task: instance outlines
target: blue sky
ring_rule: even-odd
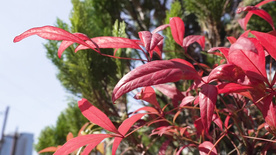
[[[72,5],[70,0],[10,0],[1,2],[0,11],[0,17],[1,21],[0,28],[0,108],[0,124],[2,130],[3,118],[3,113],[8,105],[10,109],[6,126],[5,133],[13,133],[17,127],[19,132],[25,132],[34,133],[36,139],[41,129],[48,125],[54,125],[58,115],[62,110],[66,108],[67,104],[66,100],[68,95],[56,77],[57,70],[53,64],[46,57],[46,51],[42,45],[47,41],[34,35],[17,43],[13,43],[13,38],[23,32],[33,27],[37,27],[47,25],[54,25],[57,17],[69,23],[69,18]]]

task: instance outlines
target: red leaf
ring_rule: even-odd
[[[239,23],[244,30],[246,30],[246,27],[249,20],[253,14],[254,13],[248,12],[246,16],[244,16],[246,17],[242,19],[238,21],[240,22]],[[261,2],[254,6],[259,7],[270,2],[275,1],[276,1],[276,0],[265,0]]]
[[[156,99],[156,95],[154,89],[150,86],[142,88],[141,92],[137,93],[134,98],[137,99],[141,99],[145,101],[150,103],[156,107],[156,108],[161,109],[159,104]]]
[[[180,80],[183,79],[198,79],[200,78],[196,71],[193,67],[189,66],[192,65],[184,60],[175,59],[171,59],[173,60],[159,60],[153,61],[138,67],[127,74],[118,82],[113,91],[112,98],[113,102],[115,102],[119,97],[128,92],[139,87],[151,86],[154,85],[171,82],[175,82]],[[186,63],[181,63],[184,62]],[[186,65],[189,64],[191,65]]]
[[[221,84],[217,86],[218,90],[218,94],[227,93],[238,93],[248,91],[250,89],[254,89],[254,87],[247,85],[242,85],[235,83],[225,83]]]
[[[242,68],[248,76],[262,80],[268,83],[266,71],[265,66],[265,53],[262,47],[255,38],[250,38],[240,37],[235,43],[231,45],[229,52],[228,59],[229,57],[229,62],[238,66]]]
[[[45,39],[54,40],[64,40],[78,42],[76,43],[82,44],[84,41],[77,37],[71,33],[64,30],[60,28],[51,26],[45,26],[43,27],[38,27],[30,29],[19,35],[14,38],[14,42],[18,42],[25,38],[26,38],[32,35],[37,35]]]
[[[227,117],[225,119],[224,124],[225,128],[228,128],[230,117],[231,119],[231,115],[227,115]]]
[[[91,44],[91,46],[86,48],[91,48],[91,47],[95,48],[99,48],[97,44],[94,42],[89,39],[91,38],[88,38],[85,34],[79,33],[72,33],[75,35],[84,41],[85,41],[89,44]],[[71,41],[63,40],[60,45],[58,51],[58,56],[60,59],[63,52],[64,52],[66,48],[67,48],[75,42]],[[84,46],[83,44],[82,46]]]
[[[170,24],[165,24],[163,25],[162,25],[158,27],[152,31],[152,35],[154,33],[156,33],[165,29],[166,28],[170,26]]]
[[[148,31],[142,31],[137,34],[139,34],[139,38],[140,38],[144,45],[144,46],[148,52],[152,51],[158,44],[159,42],[163,40],[163,38],[160,34],[156,33],[153,34]]]
[[[182,47],[186,50],[184,51],[187,51],[188,46],[195,42],[199,41],[199,43],[201,46],[203,50],[205,46],[205,37],[200,35],[190,35],[186,37],[183,39]]]
[[[97,44],[99,48],[128,48],[139,49],[141,50],[140,46],[134,41],[130,39],[127,38],[117,37],[103,36],[105,37],[99,37],[91,38],[91,40]],[[79,45],[75,50],[75,52],[79,51],[80,50],[89,49],[89,47],[83,45]],[[88,42],[86,43],[95,48],[95,45],[90,42]]]
[[[87,119],[93,123],[98,125],[105,129],[114,133],[120,134],[120,133],[113,124],[110,120],[105,114],[90,103],[89,102],[89,101],[83,98],[83,99],[78,102],[78,105],[82,113]]]
[[[218,50],[222,53],[227,60],[228,62],[228,58],[229,48],[223,47],[215,47],[210,49],[209,48],[208,53]]]
[[[151,114],[159,114],[159,113],[155,108],[151,107],[141,107],[143,108],[139,108],[139,109],[134,111],[133,113],[135,114],[140,111],[146,111],[150,113]]]
[[[213,155],[217,155],[217,151],[213,144],[212,143],[208,141],[205,141],[198,146],[198,147],[200,155]],[[210,150],[212,152],[209,154]]]
[[[226,38],[228,39],[228,41],[232,44],[236,42],[237,39],[235,37],[231,36]]]
[[[244,78],[245,75],[242,69],[239,67],[235,65],[231,64],[223,64],[213,69],[209,75],[207,81],[207,83],[211,82],[213,80],[231,81],[237,81],[235,80],[240,79]]]
[[[245,7],[239,8],[237,9],[237,13],[241,13],[242,12],[247,11],[253,14],[257,15],[265,20],[270,24],[273,29],[275,29],[272,18],[266,11],[259,8],[255,6],[247,6]],[[252,15],[248,15],[250,16],[246,16],[244,20],[243,26],[241,27],[246,28],[246,26],[249,20]]]
[[[263,46],[272,57],[276,60],[276,51],[275,53],[276,49],[276,36],[271,35],[267,33],[264,33],[255,31],[251,31],[252,34],[255,35],[258,40]]]
[[[73,134],[70,132],[67,134],[66,141],[69,141],[70,139],[74,138]]]
[[[269,110],[267,112],[267,116],[265,118],[266,123],[267,123],[272,131],[276,131],[276,106],[274,106],[273,102],[271,102],[269,108]]]
[[[193,146],[195,145],[193,144],[187,144],[189,145],[185,145],[180,148],[177,152],[176,155],[181,155],[182,150],[186,148],[186,147]]]
[[[201,120],[204,128],[206,132],[208,131],[212,121],[212,118],[216,102],[217,98],[217,93],[218,95],[217,88],[213,85],[205,84],[201,86],[201,90],[199,94],[199,102],[200,110]]]
[[[254,6],[259,7],[270,2],[275,1],[276,1],[276,0],[265,0],[261,2]]]
[[[112,148],[112,155],[115,155],[116,153],[116,151],[119,145],[123,139],[124,138],[119,137],[115,137],[114,140]]]
[[[171,31],[173,37],[176,43],[180,45],[180,46],[184,45],[182,44],[183,42],[185,30],[185,26],[184,23],[181,18],[177,17],[174,17],[170,19],[170,23]]]
[[[159,91],[171,99],[176,99],[177,101],[181,101],[184,97],[184,96],[175,86],[175,85],[164,84],[161,84],[153,86]]]
[[[185,96],[187,97],[183,98],[182,103],[181,101],[180,107],[185,106],[195,100],[195,97],[193,96]]]
[[[216,115],[218,114],[213,114],[212,119],[213,122],[219,127],[222,132],[223,130],[223,125],[222,120]]]
[[[62,40],[71,41],[80,44],[82,44],[91,48],[98,52],[100,52],[99,51],[90,46],[83,40],[84,34],[83,34],[82,38],[78,37],[78,36],[71,33],[60,28],[51,26],[45,26],[43,27],[38,27],[30,29],[19,35],[14,38],[14,42],[18,42],[25,38],[30,36],[33,35],[37,35],[45,39],[54,40]],[[86,36],[87,39],[85,40],[91,40]]]
[[[159,150],[158,155],[166,155],[166,151],[171,140],[169,139],[165,141],[162,145]]]
[[[179,133],[173,128],[175,127],[172,126],[162,126],[157,128],[151,131],[153,132],[150,134],[150,136],[158,134],[160,136],[164,135],[162,134],[169,135],[173,135],[174,133],[177,134]]]
[[[48,147],[44,149],[43,149],[38,152],[38,154],[49,152],[54,152],[59,148],[55,147]]]
[[[65,50],[66,49],[74,43],[73,41],[68,41],[64,40],[66,41],[62,41],[59,47],[58,52],[58,56],[60,59],[62,54]]]
[[[146,113],[141,113],[143,114],[136,114],[123,121],[123,123],[119,126],[118,131],[124,136],[128,131],[133,124],[143,117]]]
[[[91,143],[93,144],[88,144],[84,149],[81,154],[82,155],[89,155],[89,153],[100,143]]]
[[[195,120],[194,123],[194,127],[195,127],[197,132],[197,136],[200,136],[204,130],[203,124],[202,123],[201,118],[199,118]]]
[[[103,139],[110,137],[113,137],[113,135],[105,134],[90,134],[92,135],[87,135],[76,137],[72,139],[67,142],[59,149],[55,152],[55,155],[67,155],[74,151],[75,150],[85,145],[89,144],[91,145],[96,144],[95,146],[100,143]]]

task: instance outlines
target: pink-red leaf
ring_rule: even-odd
[[[198,147],[200,155],[213,155],[217,155],[217,151],[213,144],[212,143],[208,141],[205,141],[198,146]],[[210,150],[212,152],[209,154]]]
[[[159,113],[155,108],[151,107],[143,107],[141,108],[140,108],[134,111],[133,113],[135,114],[140,111],[146,111],[150,113],[151,114],[159,114]]]
[[[116,151],[119,146],[119,145],[123,139],[124,138],[119,137],[115,137],[114,140],[112,148],[112,155],[115,155],[116,153]]]
[[[195,42],[198,42],[202,48],[203,50],[205,46],[205,37],[200,35],[190,35],[186,37],[183,39],[182,47],[186,50],[187,50],[188,46]]]
[[[152,34],[151,32],[147,31],[142,31],[137,34],[139,34],[139,38],[140,38],[144,45],[144,46],[148,52],[151,52],[159,43],[160,42],[164,39],[163,38],[160,34],[156,33]]]
[[[195,97],[193,96],[185,96],[187,97],[183,98],[182,103],[181,101],[180,107],[188,105],[190,103],[195,100]]]
[[[219,118],[217,114],[213,114],[212,121],[219,127],[222,132],[223,130],[223,124],[221,119]]]
[[[83,98],[83,99],[78,102],[78,105],[82,113],[87,119],[93,123],[98,125],[105,129],[114,133],[120,134],[119,132],[108,117],[101,111],[90,103],[89,102],[89,101]]]
[[[199,118],[195,120],[194,123],[194,127],[195,127],[197,132],[197,136],[200,136],[204,130],[203,124],[202,123],[201,118]]]
[[[69,41],[63,40],[65,41],[62,41],[59,47],[58,52],[58,56],[60,59],[62,54],[65,50],[66,49],[74,43],[73,41]]]
[[[193,144],[187,144],[189,145],[185,145],[180,148],[177,152],[176,155],[181,155],[182,150],[186,148],[187,147],[192,146],[196,146]]]
[[[210,49],[209,48],[208,53],[210,53],[214,51],[219,50],[224,56],[227,60],[228,62],[228,58],[229,48],[223,47],[215,47]]]
[[[235,81],[235,80],[244,78],[245,75],[242,69],[239,67],[235,65],[231,64],[225,64],[221,65],[212,70],[208,77],[207,81],[208,83],[214,80],[231,81]]]
[[[216,87],[213,85],[205,84],[201,86],[201,90],[199,94],[199,102],[200,110],[201,120],[204,128],[206,132],[208,131],[211,124],[214,110],[217,98],[217,96],[218,92]]]
[[[166,24],[162,25],[153,30],[152,33],[153,34],[163,30],[170,26],[170,24]]]
[[[49,152],[55,152],[58,148],[59,147],[55,147],[51,146],[53,147],[48,147],[39,151],[38,154]]]
[[[67,48],[75,42],[71,41],[63,40],[60,45],[58,51],[58,56],[60,59],[63,52],[64,52],[66,48]],[[96,43],[91,41],[90,38],[88,38],[85,34],[79,33],[73,33],[74,35],[78,37],[84,41],[85,41],[89,44],[91,44],[91,46],[90,47],[86,47],[88,48],[95,47],[93,48],[98,48],[97,44]],[[82,46],[84,46],[83,44]]]
[[[137,99],[141,99],[145,101],[150,103],[156,107],[156,108],[161,109],[159,104],[156,99],[156,95],[154,89],[150,86],[146,87],[145,87],[141,89],[141,92],[137,93],[134,98]]]
[[[184,97],[185,96],[181,93],[182,92],[178,90],[175,85],[164,84],[161,84],[153,86],[159,91],[171,99],[176,99],[174,100],[181,101]]]
[[[248,85],[243,85],[235,83],[224,83],[222,84],[221,84],[217,86],[218,90],[219,95],[220,94],[225,93],[235,93],[246,92],[251,89],[255,89],[252,86]]]
[[[64,144],[61,148],[56,151],[54,155],[67,155],[74,151],[75,150],[79,148],[88,144],[92,145],[95,144],[96,144],[95,146],[100,143],[103,139],[110,137],[113,137],[113,135],[105,134],[90,134],[92,135],[87,135],[76,137],[70,140]]]
[[[119,126],[118,131],[124,136],[128,131],[133,124],[143,117],[146,113],[142,113],[140,114],[136,114],[123,121],[123,123]]]
[[[32,35],[37,35],[45,39],[54,40],[62,40],[73,41],[80,44],[84,43],[84,41],[79,38],[71,33],[60,28],[51,26],[45,26],[41,27],[38,27],[30,29],[19,35],[14,38],[14,42],[18,42],[25,38],[26,38]]]
[[[82,155],[90,155],[88,154],[92,152],[91,151],[100,143],[91,143],[93,144],[88,144],[84,149],[81,154]]]
[[[276,106],[272,103],[274,102],[271,102],[269,108],[267,112],[267,114],[265,118],[266,123],[268,124],[271,130],[275,132],[276,130]]]
[[[246,30],[246,27],[249,20],[253,14],[254,13],[248,12],[246,16],[244,16],[246,17],[242,19],[238,21],[240,22],[239,23],[244,30]],[[275,1],[276,1],[276,0],[265,0],[261,2],[256,5],[255,6],[255,7],[259,7],[270,2]],[[242,11],[241,9],[240,11]]]
[[[198,79],[200,78],[196,71],[192,66],[191,68],[192,65],[184,60],[174,59],[170,60],[159,60],[153,61],[138,67],[127,74],[118,82],[113,91],[112,98],[113,102],[115,102],[119,97],[128,92],[139,87],[142,87],[155,85],[170,82],[175,82],[180,80],[183,79],[191,80],[192,79]]]
[[[255,38],[250,38],[240,37],[235,43],[231,45],[229,52],[228,59],[229,57],[229,62],[238,66],[242,68],[248,76],[262,80],[268,83],[266,71],[265,66],[265,53],[262,46],[259,43]]]
[[[266,11],[259,8],[255,6],[247,6],[245,7],[244,7],[237,9],[237,13],[241,13],[242,12],[247,11],[260,17],[267,21],[271,26],[274,30],[275,29],[273,21],[271,16]],[[249,20],[252,15],[248,15],[250,16],[246,16],[244,20],[243,26],[241,27],[246,28],[246,26]]]
[[[228,41],[232,44],[236,42],[237,39],[235,37],[231,36],[227,37]]]
[[[257,31],[251,31],[252,34],[256,36],[257,39],[263,46],[272,57],[276,60],[276,36],[271,35],[271,34],[259,32]]]
[[[91,40],[97,44],[99,48],[126,48],[141,49],[139,45],[133,40],[126,38],[119,37],[103,36],[104,37],[99,37],[91,38]],[[83,45],[79,45],[75,50],[75,52],[79,51],[80,50],[89,49],[89,47]],[[94,44],[90,42],[88,42],[86,43],[95,48],[96,48]]]
[[[69,141],[70,139],[74,138],[73,134],[70,132],[67,134],[66,141]]]
[[[181,18],[177,17],[174,17],[170,19],[170,23],[171,31],[173,37],[176,43],[180,45],[180,46],[184,45],[182,44],[183,42],[185,30],[185,26],[184,23]]]

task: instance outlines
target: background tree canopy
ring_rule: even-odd
[[[232,36],[236,37],[243,32],[235,20],[239,18],[235,13],[237,7],[247,5],[253,5],[261,0],[236,0],[234,1],[226,0],[156,0],[152,1],[148,0],[71,0],[73,7],[69,24],[57,19],[56,26],[72,32],[78,32],[86,34],[90,37],[105,36],[114,36],[134,38],[138,38],[138,31],[151,30],[165,23],[169,23],[169,19],[176,16],[181,17],[185,23],[185,35],[205,35],[207,43],[205,49],[196,50],[199,45],[195,44],[186,51],[198,62],[205,63],[219,61],[215,56],[209,57],[205,56],[205,52],[211,47],[222,46],[229,46],[225,36]],[[64,88],[70,92],[74,98],[85,98],[102,111],[117,125],[128,115],[129,111],[128,102],[126,96],[122,97],[117,104],[113,104],[111,100],[111,93],[118,80],[135,66],[137,62],[126,60],[120,60],[102,56],[91,50],[80,51],[75,54],[73,45],[64,52],[61,58],[58,58],[57,54],[59,42],[55,41],[49,41],[45,46],[47,52],[47,56],[57,68],[58,72],[57,76]],[[81,114],[78,108],[75,100],[71,99],[66,110],[60,114],[55,126],[49,126],[42,130],[37,143],[35,147],[37,151],[47,147],[65,144],[67,132],[71,132],[76,136],[82,125],[87,121]],[[134,147],[140,144],[145,147],[154,141],[154,147],[148,148],[147,154],[156,154],[156,152],[164,140],[157,137],[150,139],[142,132],[148,132],[148,129],[128,138],[128,143],[124,143],[125,147]],[[164,46],[165,59],[176,58],[174,57],[189,59],[184,53],[183,49],[178,47],[173,40],[170,30],[166,30],[162,33],[166,38]],[[263,31],[268,31],[266,22],[263,22],[259,17],[254,17],[249,23],[250,28]],[[141,57],[138,51],[126,49],[119,49],[115,55],[127,57]],[[269,7],[270,14],[276,14],[276,5],[266,5],[263,7]],[[114,49],[107,49],[100,51],[108,54],[112,53]],[[160,95],[159,101],[168,100]],[[129,154],[136,154],[130,148]],[[143,148],[135,148],[139,151]]]

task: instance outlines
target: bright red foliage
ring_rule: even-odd
[[[143,87],[134,98],[146,101],[150,104],[131,113],[132,115],[123,121],[118,129],[106,115],[85,99],[79,100],[79,107],[83,115],[91,122],[103,128],[107,134],[90,134],[71,138],[59,149],[55,147],[47,148],[46,151],[56,151],[56,154],[68,154],[81,147],[86,146],[83,153],[87,154],[106,138],[114,138],[112,153],[114,155],[121,142],[139,128],[146,126],[156,125],[149,136],[160,135],[168,138],[160,147],[159,154],[165,154],[167,148],[173,140],[181,143],[175,147],[175,154],[180,154],[182,150],[188,147],[195,147],[201,155],[210,154],[217,154],[218,145],[222,139],[227,139],[229,144],[233,144],[234,151],[240,154],[239,149],[235,143],[240,142],[249,154],[252,149],[264,145],[262,152],[274,149],[271,140],[267,138],[270,133],[276,136],[276,107],[274,103],[276,75],[270,79],[271,73],[267,72],[266,64],[271,63],[266,61],[266,56],[271,56],[275,61],[276,57],[276,40],[274,24],[270,15],[258,7],[274,0],[266,0],[254,6],[248,6],[238,9],[236,13],[248,12],[244,19],[239,21],[244,30],[252,14],[258,15],[269,23],[274,31],[267,33],[249,30],[245,32],[238,38],[230,37],[226,38],[231,42],[231,47],[214,47],[207,51],[220,57],[225,60],[211,67],[197,62],[191,63],[182,59],[162,60],[163,36],[157,33],[167,28],[171,29],[172,36],[176,43],[186,51],[188,46],[197,41],[203,50],[205,46],[205,36],[191,35],[184,38],[185,30],[184,22],[178,17],[171,18],[170,24],[162,25],[151,32],[147,31],[138,32],[140,40],[133,40],[125,38],[107,36],[92,38],[80,33],[70,33],[57,27],[47,26],[31,29],[14,38],[14,43],[32,35],[37,35],[43,38],[53,40],[63,40],[58,51],[59,58],[65,49],[74,43],[80,44],[74,51],[91,48],[102,55],[117,58],[113,55],[107,55],[100,52],[100,48],[132,48],[142,51],[146,58],[147,63],[134,69],[127,74],[118,82],[113,91],[112,100],[114,102],[123,95],[137,88]],[[265,126],[261,124],[257,130],[254,123],[255,116],[249,114],[250,106],[256,106],[266,122]],[[178,125],[176,119],[186,119],[181,113],[185,110],[191,110],[194,114],[192,119],[194,122],[190,125],[183,123]],[[163,106],[157,101],[155,90],[159,91],[170,99],[170,103]],[[190,86],[184,91],[177,90],[176,85],[166,84],[181,81],[190,81]],[[140,120],[146,116],[145,123],[141,125],[136,125],[137,129],[130,128]],[[152,61],[154,51],[162,59]],[[167,108],[172,105],[173,109],[168,111]],[[201,69],[196,69],[193,65],[197,65]],[[146,113],[137,113],[141,111],[146,111]],[[261,131],[265,127],[267,131]],[[135,60],[131,58],[123,58]]]

